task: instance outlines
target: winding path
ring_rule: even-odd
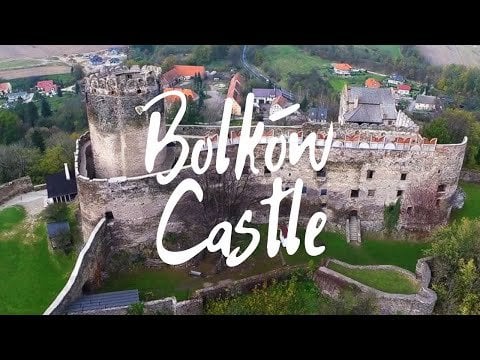
[[[36,216],[44,209],[45,203],[47,199],[47,190],[41,190],[39,191],[34,191],[18,195],[12,198],[6,202],[0,205],[0,210],[4,209],[11,206],[20,205],[24,207],[30,216]]]

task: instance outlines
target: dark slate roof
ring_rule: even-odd
[[[275,97],[283,95],[282,91],[279,89],[267,89],[257,88],[253,88],[252,91],[254,95],[254,97]]]
[[[359,109],[363,105],[377,105],[378,110],[375,110],[371,107],[361,110],[362,115],[375,116],[379,116],[379,118],[373,118],[369,120],[361,121],[364,122],[370,122],[379,123],[386,119],[397,119],[397,111],[395,105],[395,99],[390,88],[376,88],[354,87],[348,88],[348,102],[353,104],[358,96],[358,105]],[[351,118],[356,109],[355,109],[350,112],[350,114],[345,114],[345,119]],[[355,120],[346,120],[350,122]]]
[[[311,108],[308,113],[309,118],[313,120],[327,120],[328,109],[326,108],[319,107],[317,108]]]
[[[59,196],[73,194],[77,194],[77,188],[76,179],[74,175],[70,171],[70,180],[68,181],[65,176],[65,171],[63,171],[52,175],[48,175],[46,179],[47,184],[47,188],[48,198],[51,198]]]
[[[58,222],[48,223],[47,225],[47,229],[48,237],[50,238],[55,237],[61,234],[70,232],[70,228],[68,222],[64,221],[62,222]]]
[[[382,113],[381,112],[380,105],[369,105],[363,104],[349,112],[345,113],[344,117],[347,122],[366,123],[383,123]]]
[[[436,98],[435,96],[419,95],[418,95],[416,99],[416,102],[419,103],[432,105],[435,104],[436,100]]]
[[[392,74],[390,77],[390,79],[395,80],[393,81],[405,82],[405,78],[401,75],[397,74]]]
[[[94,310],[104,309],[116,307],[127,306],[140,301],[139,296],[138,290],[127,290],[125,291],[121,291],[97,294],[83,296],[78,299],[67,308],[67,313],[73,313]]]

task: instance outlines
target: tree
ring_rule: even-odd
[[[75,64],[77,65],[74,65],[72,73],[76,81],[82,80],[85,75],[83,69],[81,65]]]
[[[32,102],[30,102],[26,104],[26,106],[24,116],[24,123],[28,124],[31,127],[35,127],[36,124],[39,118],[38,109],[36,105]]]
[[[45,99],[47,98],[43,97],[40,104],[41,106],[41,113],[42,117],[49,117],[52,115],[52,111],[49,102]]]
[[[177,61],[177,60],[176,56],[172,55],[170,55],[165,58],[161,64],[162,72],[164,73],[172,69],[176,63]]]
[[[63,95],[62,90],[60,86],[58,86],[57,91],[57,93],[58,97],[62,97]]]
[[[308,107],[308,100],[306,96],[304,96],[304,97],[300,104],[300,109],[303,111],[307,111]]]
[[[9,144],[17,141],[22,138],[23,133],[22,124],[20,118],[13,112],[0,110],[0,144]]]
[[[78,94],[80,93],[80,86],[78,82],[78,80],[75,84],[75,93]]]
[[[227,57],[231,64],[231,65],[235,66],[239,66],[240,63],[241,65],[242,49],[239,45],[233,45],[229,48]]]
[[[38,129],[35,129],[32,134],[31,137],[33,145],[39,149],[42,153],[45,151],[45,141],[41,133]]]
[[[449,226],[441,228],[431,235],[431,248],[426,251],[426,255],[433,256],[432,265],[432,287],[436,292],[438,296],[436,311],[443,314],[480,314],[480,276],[477,265],[480,261],[480,223],[480,219],[472,219],[464,218]]]
[[[56,146],[47,148],[44,154],[38,162],[33,166],[32,171],[32,176],[39,180],[44,179],[46,175],[54,174],[63,170],[64,168],[64,163],[68,164],[70,168],[73,168],[73,153],[68,153],[65,149],[58,145]]]
[[[194,65],[203,65],[207,64],[211,61],[212,51],[212,47],[209,45],[198,45],[194,50],[191,55],[190,60],[189,62]]]
[[[420,185],[411,185],[406,191],[402,201],[402,216],[405,221],[407,228],[418,229],[423,229],[427,230],[431,228],[442,224],[447,215],[447,207],[442,204],[437,202],[438,194],[437,195],[438,184],[432,183],[424,184]]]
[[[0,183],[8,182],[14,179],[22,177],[26,175],[30,175],[30,171],[34,165],[39,161],[40,155],[39,149],[28,148],[22,145],[16,144],[10,145],[0,145]]]

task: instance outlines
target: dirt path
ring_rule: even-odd
[[[0,205],[0,210],[9,207],[16,205],[20,205],[24,207],[28,214],[33,217],[39,214],[44,208],[44,204],[47,197],[47,190],[43,190],[39,191],[36,191],[23,194],[16,196],[5,203]]]
[[[11,79],[21,78],[25,77],[38,76],[70,73],[70,66],[64,65],[52,65],[50,66],[40,66],[28,68],[19,69],[3,70],[0,71],[0,78],[8,80]]]

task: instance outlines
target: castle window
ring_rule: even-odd
[[[435,206],[436,204],[436,207],[438,207],[440,206],[440,199],[437,199],[436,202]]]
[[[410,207],[407,207],[407,214],[410,214],[408,215],[412,214],[413,207],[412,206],[408,206]]]
[[[139,94],[143,91],[141,89],[137,89],[137,93]]]
[[[307,190],[307,187],[305,186],[303,186],[302,191],[303,194],[306,194]]]
[[[399,197],[403,195],[403,190],[397,190],[397,197]]]
[[[326,207],[328,205],[325,203],[321,203],[320,205],[320,209],[321,207],[322,209]]]
[[[318,178],[319,177],[326,177],[326,173],[325,169],[322,169],[316,172]]]
[[[438,192],[445,192],[446,190],[446,185],[442,184],[438,186],[437,191]]]
[[[264,165],[264,175],[267,176],[271,176],[271,172],[266,165],[265,167]]]
[[[375,195],[375,190],[368,190],[368,197],[374,197]]]
[[[374,171],[372,170],[368,170],[367,173],[367,179],[372,179],[373,177]]]
[[[401,177],[400,180],[406,180],[407,176],[407,173],[401,173]]]
[[[248,166],[244,166],[242,173],[242,175],[248,175],[250,172],[250,168]]]
[[[105,212],[105,218],[108,220],[113,220],[114,218],[113,213],[112,211],[109,211]]]
[[[321,189],[320,191],[320,195],[327,195],[327,189]]]
[[[351,198],[358,198],[359,196],[359,191],[358,189],[356,190],[351,190]]]

